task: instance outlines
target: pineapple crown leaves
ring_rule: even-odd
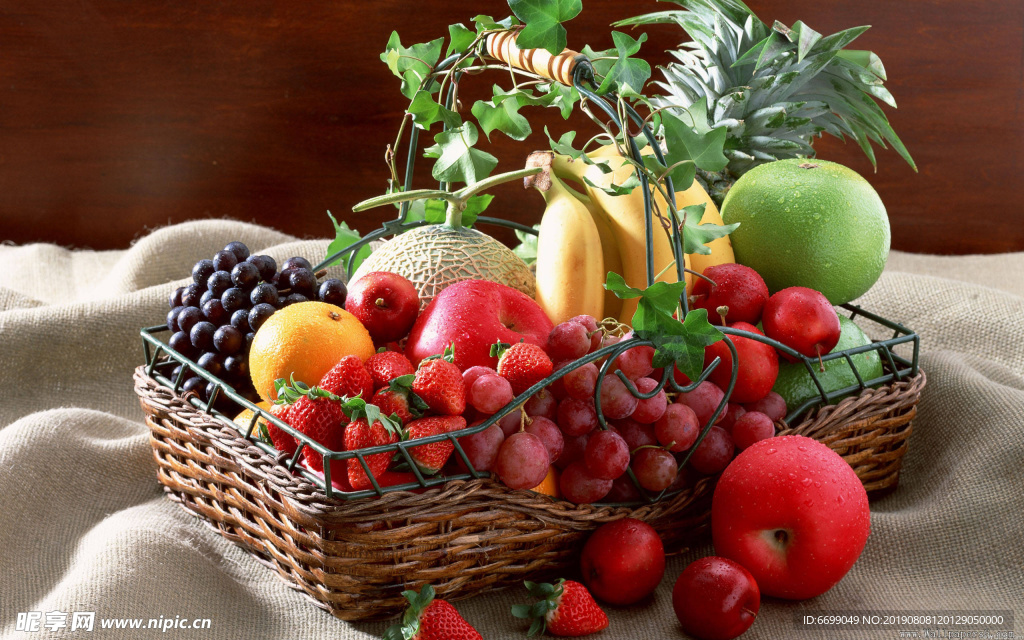
[[[673,364],[690,379],[697,379],[703,370],[705,348],[723,338],[722,332],[708,321],[707,309],[694,309],[689,311],[681,322],[671,315],[677,310],[681,296],[685,294],[685,281],[670,283],[660,281],[643,290],[628,286],[620,274],[609,272],[605,287],[621,299],[641,298],[632,320],[635,335],[642,340],[650,341],[654,345],[655,351],[652,363],[656,369]]]
[[[343,413],[351,420],[365,418],[371,427],[375,422],[379,422],[390,433],[396,434],[400,432],[401,422],[395,415],[385,416],[376,405],[368,403],[358,395],[354,397],[340,396],[316,386],[310,386],[300,381],[295,381],[293,375],[289,383],[283,379],[275,379],[275,387],[278,397],[274,404],[293,404],[303,397],[307,397],[312,400],[321,399],[327,399],[339,402]]]
[[[880,59],[872,52],[843,49],[869,27],[855,27],[825,37],[798,20],[791,28],[777,21],[769,28],[746,5],[737,0],[671,0],[683,9],[656,12],[620,21],[612,26],[676,23],[693,39],[671,53],[677,60],[661,69],[665,80],[654,83],[666,92],[651,99],[657,107],[679,106],[688,110],[703,97],[708,107],[705,118],[710,128],[727,127],[727,138],[723,153],[730,161],[729,168],[740,175],[758,164],[784,158],[814,155],[811,140],[822,133],[855,139],[873,164],[877,164],[871,141],[885,148],[887,142],[916,170],[916,165],[875,100],[896,106],[891,94],[883,86],[887,76]]]
[[[411,590],[402,591],[402,595],[409,601],[409,606],[403,615],[401,622],[388,628],[383,636],[383,640],[410,640],[418,634],[420,629],[420,617],[434,599],[435,592],[432,586],[427,584],[418,592]]]
[[[556,584],[543,583],[535,583],[525,580],[524,585],[533,597],[540,598],[537,602],[529,605],[525,604],[513,605],[511,609],[512,616],[522,619],[532,619],[533,621],[527,635],[532,637],[546,630],[546,614],[557,608],[559,599],[564,592],[564,579],[560,579]]]

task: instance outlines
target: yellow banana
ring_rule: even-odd
[[[536,301],[556,325],[578,315],[587,314],[599,319],[603,317],[605,271],[600,234],[593,218],[585,205],[574,197],[550,169],[552,153],[542,152],[530,155],[527,166],[547,166],[547,171],[526,178],[526,183],[540,191],[546,202],[546,208],[541,221],[538,239],[536,270]]]
[[[597,206],[605,211],[618,244],[623,270],[621,274],[629,286],[645,288],[647,284],[646,253],[646,226],[642,192],[638,188],[623,196],[612,196],[583,182],[584,175],[597,186],[606,187],[612,184],[621,184],[635,171],[630,164],[618,167],[612,162],[612,172],[605,174],[595,165],[587,165],[581,160],[572,161],[568,156],[556,155],[553,165],[555,174],[585,185],[587,193]],[[661,227],[659,219],[654,218],[653,248],[654,275],[658,281],[677,282],[676,269],[670,267],[674,260],[672,246],[668,236]],[[623,300],[618,317],[620,322],[630,325],[638,300]],[[618,157],[613,147],[610,152],[601,149],[590,155],[594,157]],[[667,211],[662,201],[660,210]]]
[[[570,194],[584,204],[593,219],[599,233],[604,264],[602,278],[606,276],[609,271],[622,275],[622,260],[618,243],[608,214],[587,195],[578,191],[568,184],[563,182],[563,185]],[[603,316],[618,318],[621,312],[622,300],[611,291],[605,290],[601,287],[604,292],[604,301]],[[597,316],[598,321],[603,319]]]

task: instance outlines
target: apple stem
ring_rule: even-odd
[[[820,345],[816,345],[816,351],[818,356],[820,369],[821,374],[825,372],[825,368],[823,362],[822,354]]]
[[[724,305],[715,308],[720,317],[722,322],[722,326],[727,326],[726,318],[729,312],[729,307]]]
[[[751,610],[751,609],[745,607],[741,609],[743,610],[742,611],[749,614],[750,615],[755,618],[757,617],[757,612]]]

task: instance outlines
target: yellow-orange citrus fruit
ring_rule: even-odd
[[[366,328],[350,313],[335,305],[311,301],[291,305],[274,313],[259,329],[254,337],[249,356],[249,369],[254,387],[263,400],[276,400],[274,381],[279,378],[292,379],[314,386],[342,357],[354,355],[364,362],[374,353],[373,343]]]
[[[243,433],[249,428],[254,413],[249,409],[245,409],[234,418],[233,422],[239,426]],[[272,404],[266,401],[257,402],[257,406],[268,411],[270,411]],[[255,428],[254,432],[258,437],[259,433],[260,424],[264,424],[267,422],[261,419]]]
[[[548,473],[542,482],[531,490],[535,492],[551,496],[556,498],[560,498],[559,485],[559,473],[555,466],[550,466]]]

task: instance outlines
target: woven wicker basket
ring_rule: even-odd
[[[160,480],[170,498],[245,549],[323,609],[344,620],[379,619],[395,615],[405,607],[401,591],[430,583],[441,597],[453,600],[531,580],[557,577],[573,570],[584,537],[601,524],[628,516],[647,521],[659,532],[669,552],[679,551],[706,534],[714,479],[705,477],[689,489],[663,501],[633,509],[596,505],[577,505],[528,491],[513,491],[490,479],[452,482],[420,492],[392,492],[378,498],[349,501],[326,498],[321,489],[283,467],[283,455],[277,459],[254,445],[234,428],[201,411],[146,374],[144,365],[135,371],[135,388],[145,411]],[[872,494],[894,489],[926,375],[922,373],[823,408],[794,428],[779,423],[780,434],[803,434],[824,442],[849,462]]]

